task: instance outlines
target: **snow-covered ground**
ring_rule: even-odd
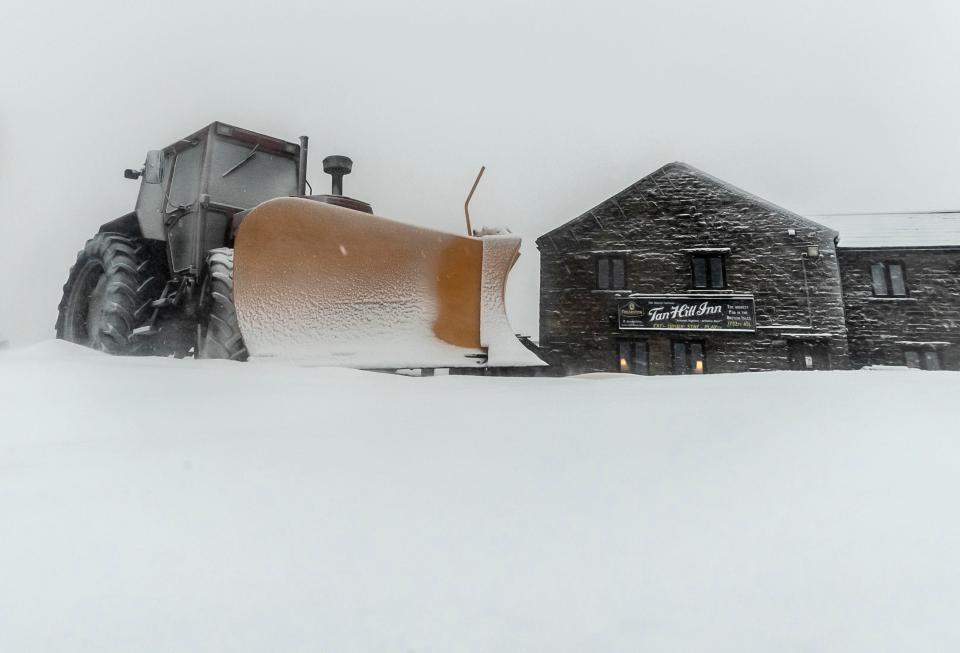
[[[957,505],[960,494],[960,374],[882,371],[644,378],[616,376],[562,379],[412,378],[340,369],[300,368],[271,364],[112,358],[58,341],[0,354],[0,651],[711,651],[954,651],[960,644],[960,528]]]

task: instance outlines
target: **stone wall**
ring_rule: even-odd
[[[731,372],[788,368],[788,339],[820,337],[829,348],[831,367],[844,369],[849,363],[834,231],[762,200],[684,164],[676,163],[666,166],[570,222],[541,237],[537,242],[541,257],[540,308],[540,346],[544,356],[567,373],[616,370],[616,341],[621,338],[643,338],[649,342],[651,373],[670,373],[670,339],[704,342],[707,372]],[[729,291],[755,295],[758,333],[648,332],[620,332],[616,320],[616,299],[632,292],[657,294],[692,292],[691,253],[681,250],[700,248],[728,248],[726,271]],[[618,291],[597,290],[596,257],[620,253],[627,257],[627,289]],[[819,245],[821,256],[815,259],[802,259],[808,245]]]
[[[960,370],[960,247],[955,248],[869,249],[838,249],[840,262],[851,362],[854,367],[873,365],[905,365],[904,350],[931,347],[939,350],[944,369]],[[900,262],[904,267],[908,297],[876,297],[872,290],[871,265],[878,262]],[[922,345],[918,343],[950,343]]]

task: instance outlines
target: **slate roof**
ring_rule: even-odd
[[[683,162],[672,162],[646,176],[589,210],[540,236],[537,240],[538,245],[545,239],[586,220],[595,220],[591,213],[611,201],[615,201],[650,180],[657,180],[677,174],[691,174],[775,212],[839,232],[839,248],[852,248],[960,247],[960,211],[946,211],[897,213],[800,215],[741,189]]]
[[[806,217],[839,232],[838,247],[843,248],[859,248],[960,247],[960,211],[943,211],[937,212],[854,214],[812,215]]]
[[[813,223],[812,226],[817,228],[824,227],[833,230],[832,226],[809,217],[801,215],[782,207],[731,184],[684,162],[677,161],[667,164],[632,184],[596,206],[563,224],[541,235],[537,240],[538,245],[550,236],[561,232],[585,220],[594,220],[591,213],[609,202],[618,200],[623,196],[631,192],[649,180],[656,180],[676,174],[690,174],[715,185],[727,191],[744,199],[759,205],[772,212],[787,216],[805,223]]]

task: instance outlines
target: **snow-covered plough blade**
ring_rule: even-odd
[[[504,295],[507,276],[519,255],[520,238],[512,236],[465,237],[417,227],[330,204],[295,198],[280,198],[260,204],[244,219],[236,235],[234,259],[234,297],[240,329],[251,357],[288,359],[313,364],[375,369],[544,365],[542,361],[515,338],[506,317]]]

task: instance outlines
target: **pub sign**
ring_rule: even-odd
[[[756,328],[754,296],[748,295],[683,294],[679,295],[634,295],[618,302],[618,319],[620,330],[665,330],[754,332]]]

